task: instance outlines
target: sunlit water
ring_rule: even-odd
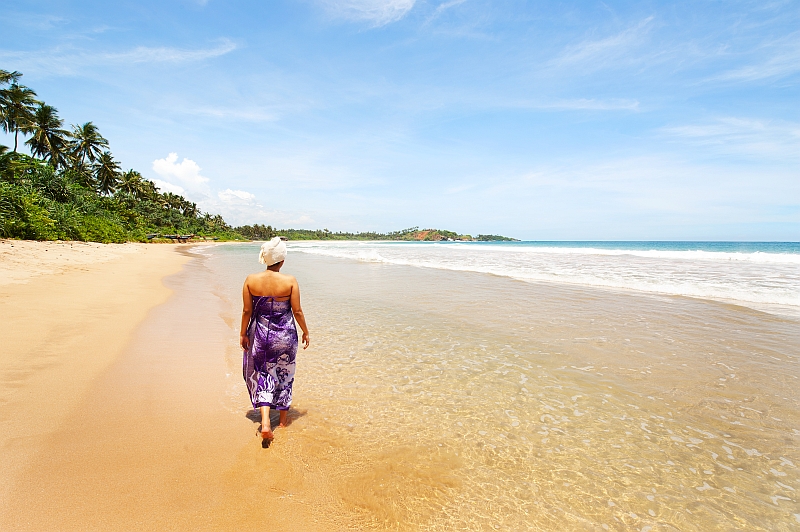
[[[800,525],[800,446],[799,382],[800,324],[796,318],[760,312],[745,307],[642,290],[615,291],[577,283],[532,282],[471,271],[479,268],[441,268],[443,262],[463,263],[463,245],[400,249],[359,244],[340,244],[306,253],[313,244],[291,244],[285,271],[298,277],[314,346],[298,356],[295,406],[307,413],[290,427],[297,458],[330,478],[337,511],[358,519],[359,526],[411,530],[796,530]],[[632,265],[628,274],[616,255],[598,255],[602,277],[632,275],[647,278],[647,267],[669,269],[681,283],[690,277],[715,276],[718,286],[767,286],[790,299],[779,302],[791,306],[798,265],[788,263],[741,261],[732,266],[735,283],[724,280],[725,261],[688,261],[683,270],[654,257],[625,257]],[[201,250],[214,277],[214,288],[229,307],[234,343],[241,282],[245,274],[258,270],[256,245],[231,245]],[[230,369],[231,410],[247,409],[241,403],[240,355],[234,344],[226,355]],[[584,254],[553,253],[563,264],[558,271],[591,271]],[[401,262],[437,261],[437,268],[411,267]],[[381,255],[381,261],[357,260],[364,251]],[[473,260],[485,265],[495,255],[493,250]]]

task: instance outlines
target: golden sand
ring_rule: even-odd
[[[0,460],[0,500],[7,501],[15,495],[10,490],[19,473],[36,455],[43,443],[54,438],[65,430],[65,417],[75,411],[89,387],[116,359],[150,309],[166,300],[171,292],[161,284],[161,277],[177,272],[187,259],[168,247],[139,245],[105,246],[99,244],[10,241],[0,241],[0,335],[3,345],[0,360]]]

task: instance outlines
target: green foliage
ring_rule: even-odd
[[[518,239],[497,235],[487,235],[479,234],[474,240],[481,241],[518,241]]]
[[[252,240],[269,240],[277,236],[276,230],[269,225],[267,226],[257,224],[251,225],[253,226],[247,225],[234,228],[237,233],[246,238]]]
[[[147,234],[192,234],[214,236],[224,239],[241,239],[221,217],[201,213],[194,205],[180,196],[159,194],[156,190],[151,196],[137,195],[121,190],[112,195],[104,196],[92,186],[86,184],[81,174],[70,169],[57,170],[39,160],[19,154],[0,155],[0,237],[45,240],[62,239],[104,242],[146,241]]]

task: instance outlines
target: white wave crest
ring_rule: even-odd
[[[761,309],[774,305],[794,308],[800,315],[800,254],[788,253],[747,252],[603,249],[587,247],[541,247],[535,246],[367,242],[294,242],[291,247],[297,251],[365,262],[382,263],[491,274],[532,282],[544,282],[638,291],[657,294],[696,297],[738,303]]]

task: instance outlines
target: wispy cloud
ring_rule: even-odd
[[[730,70],[709,78],[709,81],[724,81],[743,82],[785,77],[800,72],[800,32],[796,32],[780,43],[766,46],[772,48],[778,48],[765,60]]]
[[[592,69],[605,65],[609,61],[616,59],[623,55],[629,54],[632,48],[639,44],[649,29],[654,17],[650,16],[635,25],[613,35],[597,40],[587,40],[575,45],[569,46],[559,55],[549,62],[550,67],[570,67],[578,65],[590,65]]]
[[[19,64],[24,66],[26,72],[35,71],[50,74],[71,75],[87,67],[102,65],[126,65],[144,63],[178,63],[197,62],[222,56],[236,49],[237,45],[229,39],[221,39],[217,45],[209,48],[199,48],[149,47],[141,46],[125,51],[93,51],[72,47],[58,47],[50,50],[28,51],[16,51],[0,50],[0,60],[7,64]]]
[[[213,107],[208,106],[199,108],[186,109],[184,112],[188,114],[205,116],[227,120],[232,120],[252,122],[273,122],[279,120],[279,114],[267,108],[259,107]]]
[[[429,22],[438,17],[447,10],[448,10],[465,2],[467,0],[449,0],[439,4],[433,12],[428,18],[428,22]]]
[[[580,99],[559,100],[549,103],[544,103],[534,106],[541,109],[566,110],[628,110],[637,111],[639,108],[639,101],[627,99]]]
[[[660,132],[673,139],[709,147],[715,151],[733,155],[744,155],[775,158],[775,156],[783,160],[800,158],[800,124],[782,121],[755,120],[732,117],[723,117],[711,122],[668,127],[663,128]]]
[[[332,17],[359,22],[365,22],[374,27],[380,27],[397,21],[403,18],[415,6],[415,0],[320,0],[320,3]]]
[[[51,30],[59,26],[65,25],[69,21],[64,17],[48,14],[40,14],[7,12],[0,16],[0,21],[17,26],[37,30]]]
[[[146,62],[166,62],[175,63],[200,61],[221,56],[231,52],[237,48],[236,44],[227,39],[222,39],[218,45],[212,48],[188,49],[165,47],[137,47],[127,52],[97,54],[98,61],[106,62],[139,63]]]

